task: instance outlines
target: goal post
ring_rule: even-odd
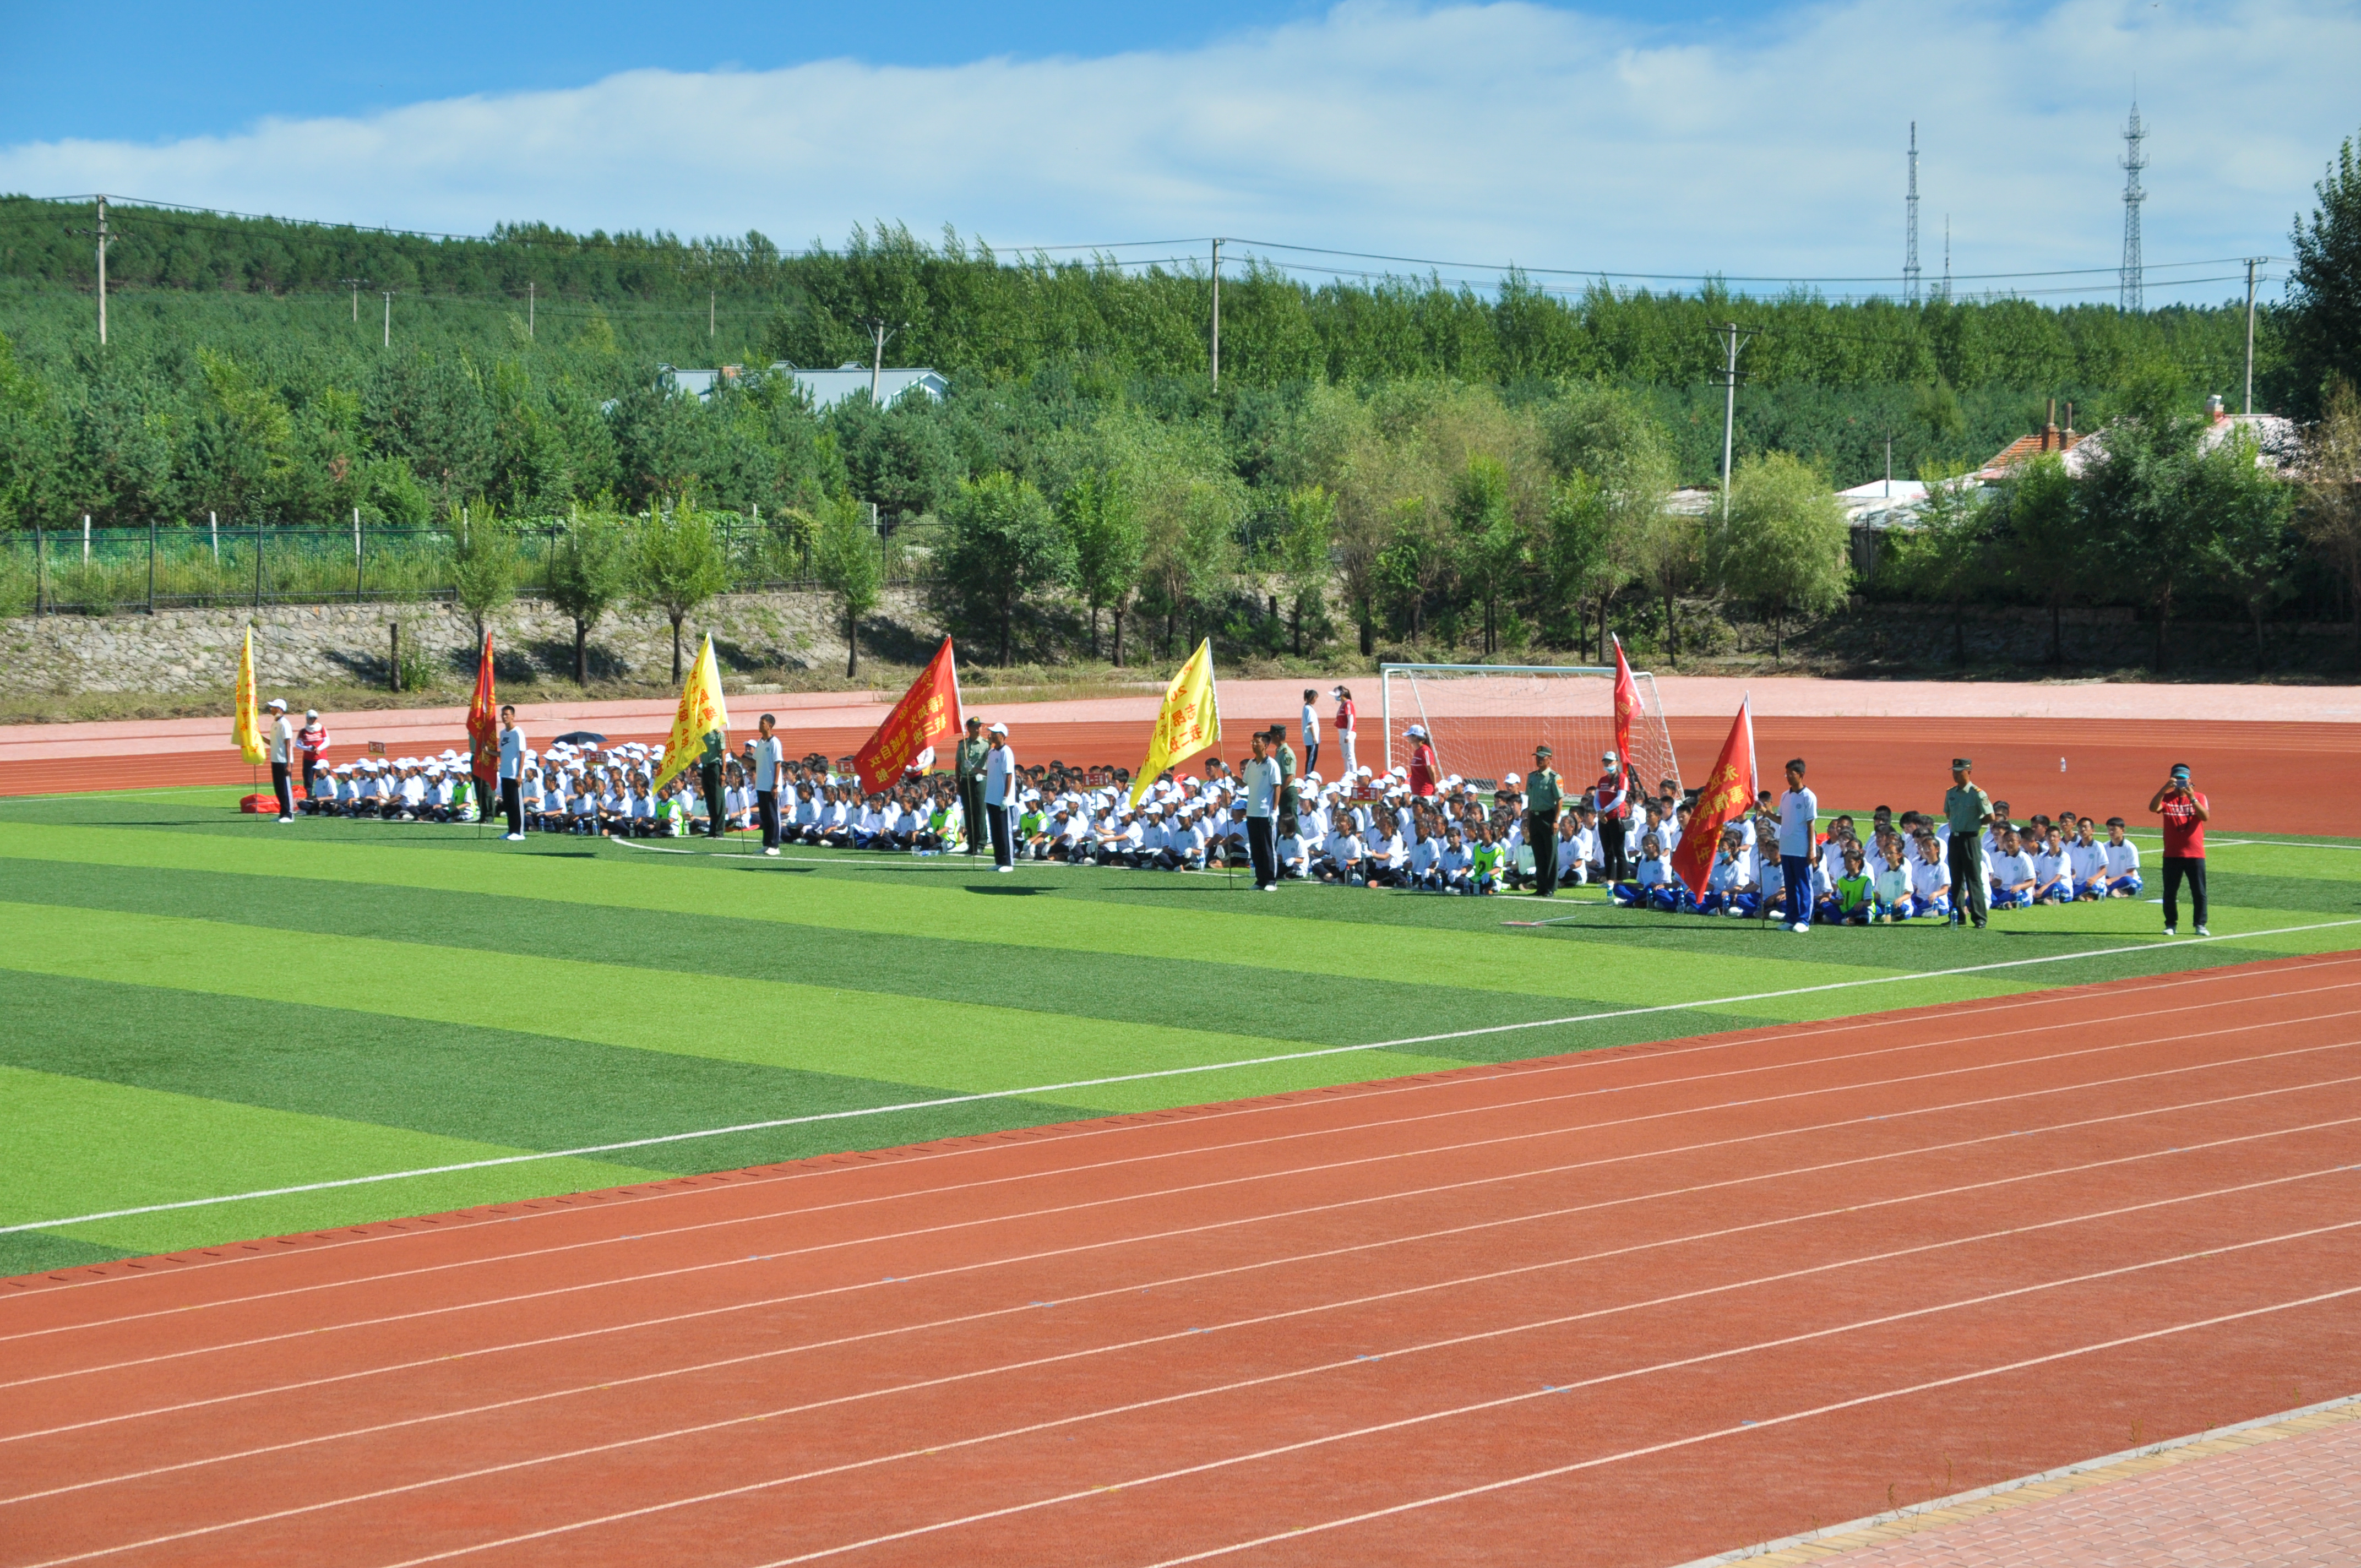
[[[1493,788],[1506,773],[1528,772],[1536,745],[1548,743],[1571,793],[1588,784],[1604,752],[1614,748],[1614,671],[1611,667],[1382,663],[1380,669],[1385,766],[1404,765],[1409,755],[1408,726],[1421,723],[1428,732],[1441,771]],[[1681,778],[1661,700],[1652,674],[1634,671],[1642,710],[1633,720],[1625,766],[1636,787],[1653,796],[1664,780]]]

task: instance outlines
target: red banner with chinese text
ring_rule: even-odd
[[[938,741],[958,736],[963,724],[952,641],[947,637],[935,655],[872,737],[855,753],[856,769],[863,792],[873,793],[885,789]]]

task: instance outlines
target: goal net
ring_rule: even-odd
[[[1570,796],[1597,778],[1601,755],[1615,747],[1612,667],[1524,667],[1391,663],[1380,665],[1386,767],[1405,766],[1412,747],[1406,731],[1413,722],[1426,729],[1443,773],[1458,775],[1491,790],[1506,773],[1529,772],[1535,746],[1547,743]],[[1625,764],[1634,787],[1653,796],[1664,780],[1681,778],[1664,711],[1652,674],[1634,672],[1642,710],[1633,718]]]

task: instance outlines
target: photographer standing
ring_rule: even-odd
[[[2164,935],[2177,936],[2179,891],[2185,879],[2190,888],[2196,935],[2207,937],[2208,905],[2203,829],[2211,816],[2207,796],[2192,788],[2189,765],[2175,764],[2165,785],[2152,798],[2148,809],[2161,817],[2164,878],[2163,890]]]

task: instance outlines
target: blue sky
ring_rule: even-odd
[[[1351,0],[1332,4],[983,7],[882,0],[864,5],[417,5],[367,13],[313,6],[115,4],[94,27],[86,11],[0,0],[11,69],[0,106],[0,190],[51,194],[99,191],[239,210],[466,233],[506,220],[832,240],[881,217],[1022,246],[1226,236],[1471,264],[1444,273],[1483,282],[1511,260],[1567,289],[1593,272],[1814,280],[1830,294],[1891,290],[1901,261],[1904,138],[1920,122],[1923,263],[1938,278],[1948,217],[1960,288],[2109,297],[2122,236],[2118,130],[2136,76],[2152,135],[2146,225],[2151,298],[2225,298],[2228,258],[2284,253],[2290,221],[2340,139],[2361,128],[2361,7],[2353,0],[1954,0],[1543,5]],[[1400,269],[1290,252],[1301,267]]]

